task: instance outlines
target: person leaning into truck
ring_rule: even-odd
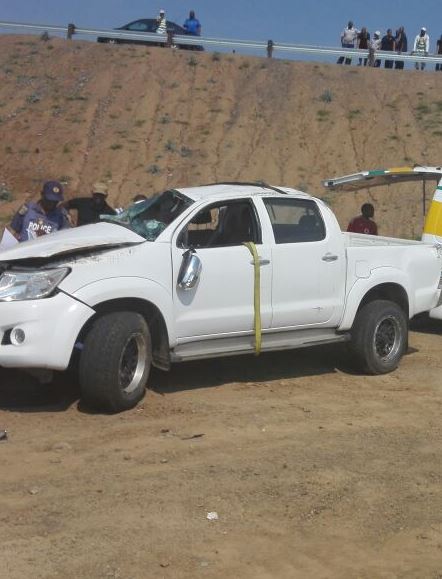
[[[106,200],[108,193],[107,186],[102,183],[95,183],[92,188],[90,197],[77,197],[69,200],[63,203],[63,207],[68,210],[77,210],[77,226],[79,226],[98,222],[101,215],[114,215],[117,213],[113,208],[109,206]]]
[[[63,198],[63,189],[61,184],[57,181],[48,181],[44,183],[41,193],[41,198],[36,202],[28,202],[24,203],[14,216],[10,224],[12,230],[19,241],[27,241],[71,226],[66,211],[59,205]]]
[[[377,223],[373,220],[374,212],[374,206],[370,203],[364,203],[361,208],[361,215],[357,216],[351,220],[347,228],[348,232],[360,233],[362,234],[377,235],[378,233]]]

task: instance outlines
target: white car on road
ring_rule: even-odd
[[[15,247],[0,253],[0,367],[66,369],[77,351],[82,395],[86,402],[104,411],[121,411],[135,405],[143,396],[151,365],[167,370],[173,362],[349,341],[355,357],[364,371],[375,374],[394,370],[407,349],[408,319],[437,305],[440,295],[441,253],[435,244],[343,233],[331,209],[320,200],[296,190],[265,185],[228,183],[168,190],[150,200],[135,204],[119,216],[106,218],[106,222],[58,232]]]

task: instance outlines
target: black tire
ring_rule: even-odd
[[[80,357],[79,374],[82,398],[86,405],[101,411],[114,413],[124,411],[133,407],[143,398],[151,364],[151,341],[150,334],[146,321],[140,314],[128,311],[105,314],[94,322],[84,341],[84,346]]]
[[[352,337],[350,348],[360,369],[369,374],[383,374],[395,370],[408,347],[408,320],[402,308],[395,303],[387,300],[375,300],[364,305],[359,311],[356,316],[351,333]]]

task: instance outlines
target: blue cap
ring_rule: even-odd
[[[42,190],[42,196],[46,199],[52,201],[63,201],[64,197],[63,196],[63,189],[62,184],[57,181],[48,181],[44,183]]]

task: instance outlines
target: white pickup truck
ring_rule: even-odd
[[[362,370],[374,374],[393,371],[407,349],[408,319],[437,305],[440,294],[441,252],[434,244],[344,233],[327,204],[300,191],[257,184],[225,183],[166,191],[148,201],[135,204],[120,216],[103,218],[107,221],[51,234],[0,253],[0,367],[66,370],[76,353],[83,400],[103,411],[122,411],[135,405],[143,396],[151,365],[167,370],[173,362],[348,341]]]

